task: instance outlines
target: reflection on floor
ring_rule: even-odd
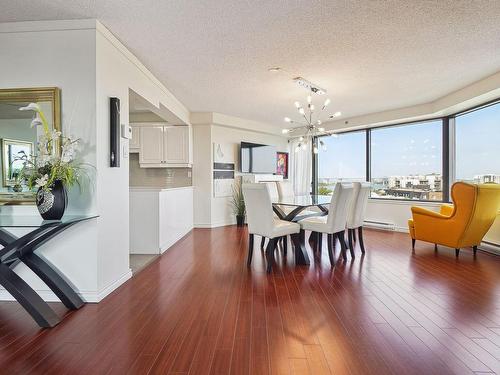
[[[480,252],[474,258],[471,249],[463,249],[456,259],[455,250],[418,241],[413,253],[409,234],[366,230],[365,237],[366,255],[362,255],[358,245],[355,249],[355,258],[341,261],[338,242],[335,253],[336,266],[330,267],[325,235],[322,253],[314,253],[307,243],[311,265],[296,267],[290,242],[287,255],[281,250],[275,252],[275,265],[271,274],[265,272],[265,255],[260,249],[260,239],[256,239],[251,267],[247,267],[248,234],[246,228],[228,227],[195,229],[158,258],[98,304],[89,303],[79,310],[70,312],[60,303],[50,304],[58,314],[71,314],[56,328],[41,330],[29,315],[16,302],[0,302],[0,374],[115,374],[262,375],[281,374],[320,375],[333,374],[344,375],[407,375],[500,374],[500,257]]]
[[[134,275],[141,270],[151,263],[152,261],[158,257],[158,254],[130,254],[130,259],[129,263],[133,274]]]

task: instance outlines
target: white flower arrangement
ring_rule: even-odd
[[[31,123],[32,127],[43,126],[43,133],[38,137],[36,154],[30,156],[21,151],[17,159],[23,161],[24,165],[19,176],[19,180],[25,182],[29,189],[38,188],[50,190],[56,181],[60,180],[65,187],[70,187],[79,181],[83,169],[83,165],[75,161],[79,139],[75,139],[62,136],[61,132],[54,130],[50,131],[48,123],[44,114],[39,105],[35,103],[31,103],[27,106],[19,109],[23,111],[29,110],[34,112],[34,117]],[[56,153],[56,148],[59,147],[60,140],[60,154]]]

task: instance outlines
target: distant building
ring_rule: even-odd
[[[478,175],[474,176],[474,180],[473,178],[474,183],[500,183],[500,175],[490,174],[485,174],[483,175]]]

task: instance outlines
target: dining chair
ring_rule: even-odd
[[[363,225],[365,217],[366,209],[371,187],[370,183],[366,182],[353,182],[353,191],[351,203],[348,214],[347,221],[348,238],[351,255],[354,259],[354,241],[356,238],[355,234],[356,228],[358,231],[359,244],[362,253],[365,253],[365,250],[363,238]]]
[[[280,196],[277,184],[273,181],[269,181],[267,182],[260,182],[263,184],[267,186],[271,200],[271,202],[276,201],[280,198]],[[283,246],[283,250],[286,256],[287,248],[287,243],[286,238],[284,239],[280,239]],[[261,241],[261,249],[263,249],[265,245],[265,242],[266,238],[262,236]],[[273,211],[273,215],[277,218],[277,216]]]
[[[286,197],[293,196],[295,195],[294,192],[293,186],[291,182],[279,181],[275,184],[277,184],[279,196],[281,198]]]
[[[267,272],[270,273],[272,269],[272,264],[274,256],[274,251],[279,238],[300,232],[300,226],[299,224],[278,219],[273,214],[272,204],[268,188],[265,184],[257,183],[247,183],[242,186],[246,209],[249,235],[249,249],[247,262],[247,266],[251,265],[254,243],[254,235],[259,235],[269,240],[266,250]]]
[[[330,262],[332,267],[334,266],[333,249],[334,242],[337,237],[341,246],[342,256],[345,262],[347,258],[346,254],[345,231],[347,221],[348,211],[351,201],[353,189],[353,185],[346,183],[337,183],[334,188],[328,214],[327,216],[318,216],[306,218],[297,222],[301,225],[301,230],[308,230],[319,233],[319,245],[321,248],[322,233],[328,234],[328,250]]]

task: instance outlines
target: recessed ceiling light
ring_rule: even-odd
[[[282,68],[280,67],[272,67],[267,70],[270,72],[278,72],[282,70]]]

